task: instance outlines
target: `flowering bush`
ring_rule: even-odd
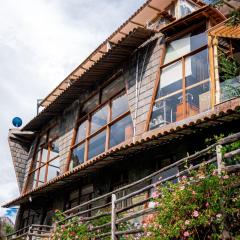
[[[145,237],[142,239],[159,239],[163,240],[178,239],[231,239],[240,239],[240,190],[235,186],[239,186],[240,181],[239,176],[230,176],[226,174],[223,174],[219,177],[213,167],[207,170],[203,166],[199,171],[191,173],[188,177],[186,176],[181,177],[179,183],[176,184],[170,183],[159,187],[153,195],[155,199],[157,211],[146,226],[145,229]]]

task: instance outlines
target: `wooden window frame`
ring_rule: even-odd
[[[50,158],[51,147],[52,143],[58,139],[59,139],[59,135],[57,135],[54,137],[49,141],[49,136],[50,132],[53,128],[59,126],[55,123],[49,127],[44,131],[39,134],[36,146],[35,146],[33,159],[31,165],[31,167],[28,173],[27,182],[26,188],[29,184],[30,183],[29,180],[31,176],[33,176],[34,173],[37,173],[36,182],[35,187],[33,184],[32,188],[36,188],[47,182],[48,172],[48,168],[50,164],[60,156],[59,154],[56,156],[52,158]],[[40,171],[44,168],[45,168],[44,181],[41,185],[39,185]],[[42,154],[45,146],[46,148],[47,146],[47,157],[45,162],[42,162]],[[39,147],[41,137],[42,137],[45,133],[46,135],[46,139],[44,143],[42,143]],[[33,166],[36,161],[37,166],[34,169]],[[34,183],[34,178],[32,182]],[[38,154],[39,152],[40,154],[40,155]],[[38,160],[39,158],[39,162]]]
[[[199,82],[190,86],[186,87],[185,64],[185,59],[194,55],[201,52],[201,51],[208,50],[208,44],[205,45],[194,50],[165,64],[164,63],[165,58],[167,50],[167,46],[165,45],[164,51],[162,56],[160,60],[160,64],[159,69],[157,76],[156,83],[154,87],[154,89],[152,99],[150,106],[149,113],[147,117],[146,128],[145,126],[145,131],[149,131],[150,129],[149,128],[152,115],[153,107],[155,103],[160,101],[168,96],[172,96],[178,93],[182,93],[183,97],[183,115],[185,120],[188,116],[187,117],[186,106],[186,91],[192,88],[205,83],[208,82],[210,83],[210,92],[211,90],[211,86],[212,82],[211,77],[209,72],[209,77],[210,78],[206,80],[206,79]],[[172,93],[157,99],[156,98],[160,83],[161,79],[162,69],[175,63],[179,61],[181,61],[182,67],[182,89],[176,91]],[[169,38],[166,44],[170,42],[175,40],[177,38]],[[211,93],[210,95],[210,103],[212,107],[212,105],[213,97]],[[201,23],[198,27],[194,27],[194,30],[200,28],[203,24]],[[187,31],[186,30],[185,34],[192,30],[191,29]],[[210,68],[209,66],[209,71],[210,73]]]
[[[78,164],[81,165],[91,159],[88,158],[89,152],[89,145],[90,139],[91,139],[104,131],[106,131],[105,149],[104,151],[106,151],[110,149],[110,130],[113,125],[117,122],[121,120],[125,117],[129,115],[130,115],[130,110],[127,111],[112,119],[112,103],[114,99],[117,99],[117,97],[123,95],[127,94],[126,88],[124,87],[107,100],[101,103],[101,98],[99,105],[92,110],[84,116],[77,119],[76,129],[74,133],[74,140],[72,145],[70,149],[70,157],[68,160],[68,165],[67,170],[69,170],[70,165],[71,157],[73,153],[73,150],[83,144],[84,144],[84,156],[83,163]],[[98,112],[96,111],[106,106],[107,106],[108,110],[107,117],[107,123],[92,133],[91,132],[91,119],[94,113]],[[77,139],[77,135],[79,127],[85,120],[87,122],[86,131],[86,136],[80,141],[76,143]],[[98,93],[100,97],[102,92],[102,91],[106,86],[105,84]]]

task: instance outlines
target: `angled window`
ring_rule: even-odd
[[[181,120],[207,110],[210,108],[210,96],[209,71],[208,56],[206,35],[204,29],[202,29],[186,35],[167,44],[166,54],[164,62],[161,68],[161,74],[155,100],[152,107],[152,113],[149,125],[149,130],[171,123]]]
[[[75,145],[71,149],[71,158],[70,169],[75,167],[113,147],[132,137],[133,133],[133,127],[132,120],[129,109],[127,96],[125,90],[124,81],[122,77],[120,77],[105,87],[101,88],[97,95],[100,96],[99,100],[98,107],[91,111],[80,119],[78,121],[78,127],[75,141]],[[88,102],[93,100],[89,99],[86,103],[89,106]],[[86,109],[85,104],[82,109]]]
[[[189,14],[190,14],[198,9],[198,8],[192,1],[184,0],[179,0],[179,10],[178,8],[179,12],[179,17],[183,17]]]
[[[60,171],[59,152],[58,130],[58,126],[56,125],[41,136],[40,137],[38,143],[36,147],[36,151],[33,159],[32,168],[29,174],[29,183],[27,184],[31,184],[33,188],[38,187],[50,180],[59,175]]]

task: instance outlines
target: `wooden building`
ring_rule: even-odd
[[[9,133],[9,143],[21,195],[3,206],[20,206],[15,227],[16,231],[32,224],[51,225],[55,208],[66,211],[80,204],[136,181],[205,147],[205,140],[216,135],[234,133],[239,130],[240,86],[240,76],[234,76],[230,79],[226,79],[221,67],[220,57],[229,56],[240,65],[240,27],[228,27],[225,23],[228,16],[228,6],[219,10],[200,0],[149,0],[113,33],[50,93],[41,103],[43,110],[21,129],[11,129]],[[164,178],[181,171],[177,166],[162,172]],[[122,196],[127,193],[123,191]]]

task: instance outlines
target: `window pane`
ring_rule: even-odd
[[[205,31],[205,27],[203,28],[198,30],[193,32],[193,33],[188,34],[181,38],[173,41],[167,46],[167,50],[164,62],[164,64],[166,64],[187,54],[203,46],[207,45],[207,39]]]
[[[76,142],[75,144],[79,143],[81,141],[86,138],[86,131],[87,125],[87,121],[85,121],[79,125],[76,138]]]
[[[119,116],[120,115],[128,111],[128,101],[127,96],[124,92],[124,94],[118,97],[112,101],[112,120]]]
[[[152,115],[149,128],[154,129],[173,122],[181,120],[183,115],[182,95],[183,94],[176,94],[172,96],[155,103],[153,109]]]
[[[31,188],[36,188],[37,186],[37,177],[38,171],[36,171],[32,173],[33,183],[33,187]]]
[[[189,117],[197,114],[200,112],[206,111],[210,109],[211,105],[210,99],[209,82],[208,82],[195,87],[194,87],[186,91],[186,106],[187,116]]]
[[[48,151],[47,146],[43,148],[42,151],[41,163],[45,163],[47,160],[48,155]]]
[[[98,106],[99,104],[99,94],[97,94],[95,95],[86,102],[83,107],[83,111],[84,113],[88,113]]]
[[[95,132],[97,130],[103,126],[107,124],[108,110],[108,105],[106,105],[100,109],[93,114],[91,120],[91,133]]]
[[[33,170],[37,168],[38,167],[39,167],[40,158],[41,154],[41,151],[38,151],[35,155],[33,165],[33,169],[32,167]]]
[[[45,181],[45,175],[46,169],[46,165],[41,168],[40,169],[39,179],[38,186],[42,185]]]
[[[106,134],[106,129],[99,134],[90,139],[89,144],[88,160],[100,154],[105,151]]]
[[[177,62],[172,64],[162,69],[162,72],[160,78],[160,83],[157,95],[157,99],[158,98],[165,96],[178,90],[182,89],[182,62],[180,61]]]
[[[183,17],[195,11],[196,9],[197,11],[197,7],[188,1],[186,0],[180,0],[180,16]]]
[[[125,117],[111,126],[110,131],[110,148],[132,137],[133,135],[133,127],[132,120],[130,115],[129,115]]]
[[[84,161],[85,144],[85,143],[84,143],[79,146],[73,149],[71,160],[72,162],[72,168],[73,168],[83,163]]]
[[[51,143],[50,150],[50,156],[49,160],[50,160],[58,156],[59,154],[59,140],[57,139],[55,140]]]
[[[194,55],[187,58],[186,59],[185,64],[186,74],[186,85],[187,87],[193,84],[195,84],[201,81],[209,79],[209,70],[208,57],[208,53],[207,49],[204,50]]]
[[[50,162],[48,166],[48,170],[47,181],[51,180],[52,179],[60,174],[60,161],[59,161],[60,159],[58,158]]]
[[[102,91],[102,96],[101,103],[103,103],[107,100],[108,100],[112,97],[119,91],[125,87],[125,85],[124,78],[121,76],[115,80],[104,88]]]

